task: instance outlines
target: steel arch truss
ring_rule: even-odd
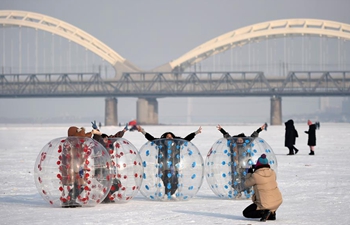
[[[235,47],[241,46],[253,41],[257,41],[272,38],[277,38],[292,35],[310,35],[332,37],[349,40],[350,38],[350,25],[333,21],[328,21],[312,19],[290,19],[286,20],[280,20],[261,23],[249,26],[232,31],[217,37],[197,47],[175,60],[168,63],[171,71],[183,71],[190,66],[216,54],[218,54]],[[93,36],[74,26],[58,19],[37,13],[22,11],[0,10],[0,24],[3,26],[24,26],[42,30],[61,36],[82,46],[101,57],[112,65],[117,71],[121,70],[128,71],[139,71],[139,69],[131,63],[126,60],[113,50]]]
[[[93,36],[74,26],[61,20],[37,13],[22,11],[0,10],[0,24],[3,26],[24,26],[42,30],[49,32],[53,34],[61,36],[78,44],[84,47],[94,53],[98,55],[111,64],[115,66],[118,62],[123,64],[126,60],[113,50]]]
[[[34,97],[38,98],[55,97],[169,97],[185,97],[194,96],[199,97],[240,96],[246,97],[251,96],[271,96],[275,95],[280,96],[350,96],[350,71],[290,71],[287,77],[276,77],[266,78],[263,72],[207,72],[169,73],[143,72],[124,73],[120,79],[102,79],[101,75],[97,73],[27,74],[0,74],[0,98],[12,98],[16,97],[27,98]]]
[[[350,38],[350,25],[333,21],[329,21],[313,19],[289,19],[285,20],[279,20],[256,24],[232,31],[217,37],[201,45],[186,53],[177,59],[169,62],[170,67],[175,71],[183,71],[187,68],[209,57],[214,55],[236,47],[242,46],[250,42],[264,40],[270,38],[279,38],[292,35],[297,36],[307,35],[333,37],[349,40]]]

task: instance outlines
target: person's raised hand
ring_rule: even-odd
[[[123,129],[124,133],[125,132],[129,130],[128,128],[128,125],[127,123]]]
[[[196,134],[198,134],[202,132],[202,128],[201,125],[195,133]]]
[[[94,129],[98,129],[98,127],[96,123],[96,121],[92,122],[91,122],[93,130]]]
[[[102,131],[101,133],[98,129],[92,129],[91,133],[93,134],[102,135]]]

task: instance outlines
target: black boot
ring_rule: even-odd
[[[110,193],[109,193],[101,203],[112,203],[116,202],[112,199],[110,198],[112,197]]]
[[[288,154],[286,155],[294,155],[293,149],[290,149]]]
[[[260,220],[262,222],[266,222],[266,221],[269,217],[271,213],[271,211],[269,210],[264,210],[263,215]]]
[[[114,179],[113,180],[110,192],[112,194],[117,191],[118,191],[120,186],[121,186],[121,183],[119,179],[116,178]]]
[[[309,156],[310,155],[315,155],[314,151],[310,150]]]
[[[295,156],[297,154],[299,150],[295,148]]]
[[[276,220],[276,212],[271,212],[271,213],[267,220]]]

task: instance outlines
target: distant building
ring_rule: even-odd
[[[350,115],[350,99],[348,96],[346,99],[345,97],[343,101],[342,102],[342,113],[346,115]]]
[[[326,112],[328,108],[329,109],[330,107],[330,102],[329,97],[320,97],[319,100],[319,108],[321,112]]]

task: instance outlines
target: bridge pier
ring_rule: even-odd
[[[273,125],[282,125],[282,110],[281,97],[277,96],[272,96],[271,98],[271,102],[270,119],[270,124]]]
[[[111,97],[113,98],[106,98],[105,101],[105,126],[117,126],[118,124],[118,109],[117,111],[118,102],[117,98]]]
[[[139,98],[137,101],[137,122],[142,125],[158,125],[158,103],[156,98]]]

